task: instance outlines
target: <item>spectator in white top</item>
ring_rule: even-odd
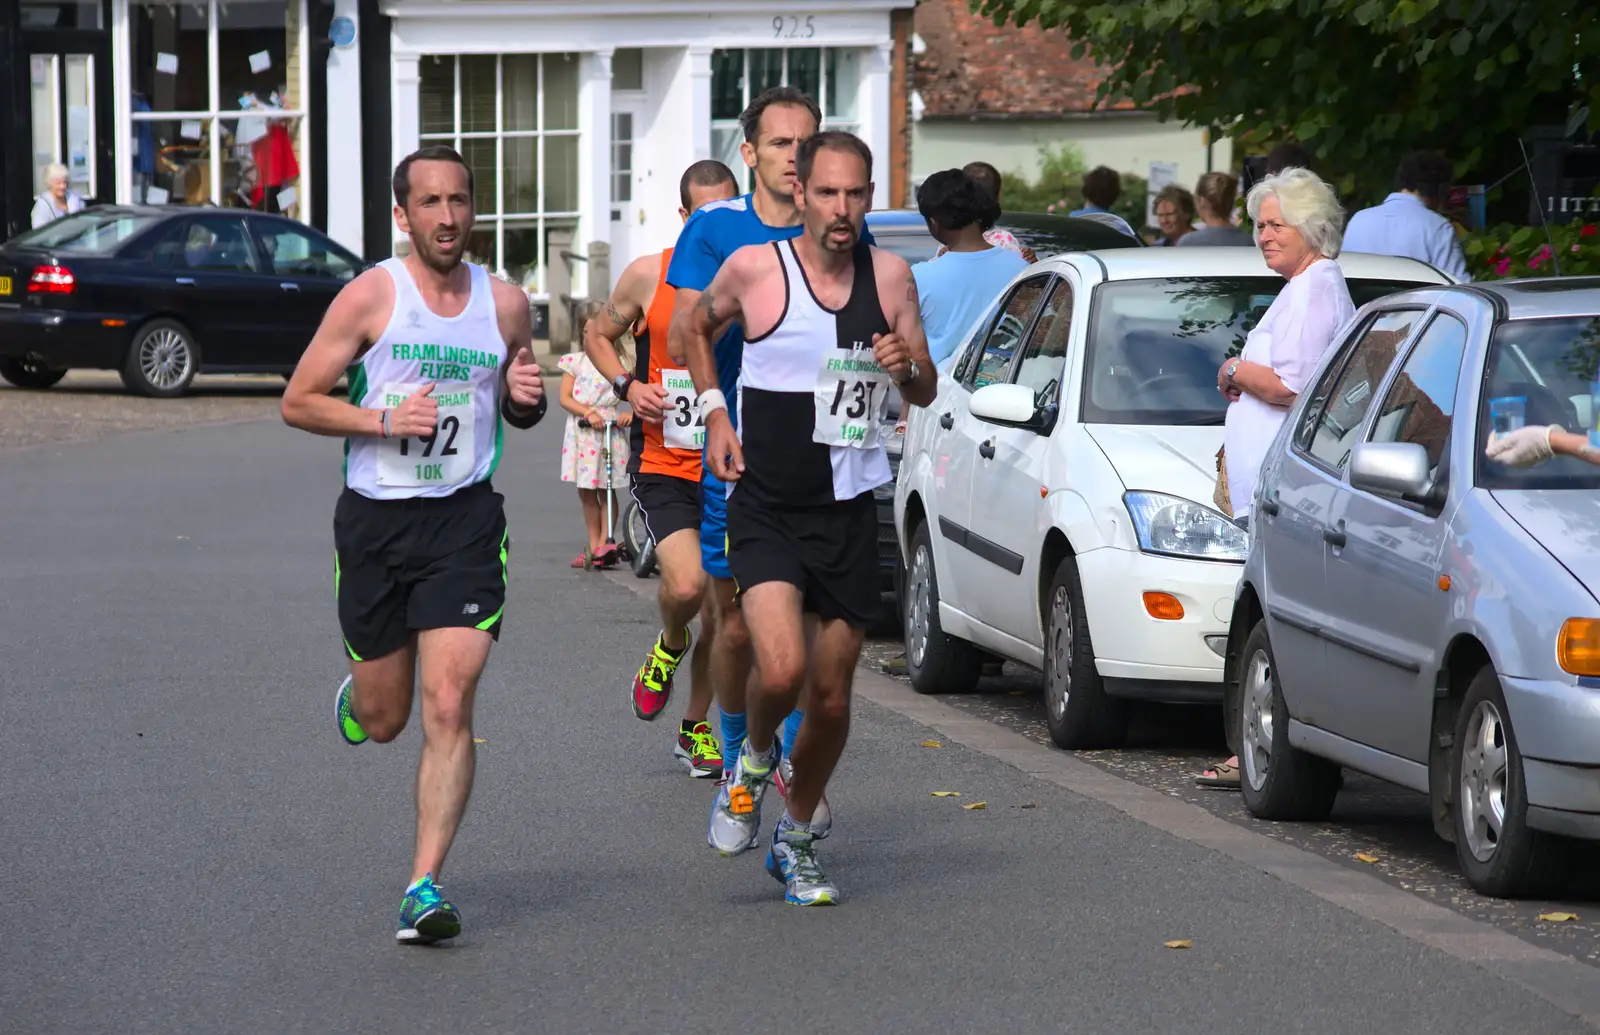
[[[66,215],[82,211],[86,203],[80,195],[68,189],[68,171],[64,165],[57,163],[48,166],[46,172],[46,191],[37,196],[31,214],[31,227],[37,228]]]
[[[1396,190],[1379,205],[1358,211],[1350,218],[1345,237],[1345,250],[1408,257],[1430,263],[1444,272],[1464,281],[1470,279],[1461,246],[1452,223],[1435,210],[1447,199],[1453,172],[1449,159],[1437,152],[1415,152],[1401,162],[1397,175]]]
[[[1254,522],[1250,511],[1261,465],[1290,408],[1335,340],[1336,333],[1356,312],[1340,266],[1333,260],[1340,254],[1343,212],[1331,187],[1308,169],[1288,168],[1253,185],[1246,200],[1266,265],[1288,281],[1246,340],[1241,356],[1226,359],[1218,371],[1218,389],[1228,401],[1222,466],[1234,518],[1248,528]],[[1200,786],[1238,790],[1238,755],[1196,777]],[[1238,747],[1237,694],[1226,699],[1226,732],[1231,746]]]

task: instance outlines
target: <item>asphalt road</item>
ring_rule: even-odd
[[[671,727],[633,719],[624,688],[655,625],[647,585],[566,568],[581,527],[572,491],[558,482],[559,425],[510,434],[497,485],[508,498],[512,574],[506,631],[480,689],[478,790],[445,880],[468,925],[464,936],[444,949],[398,948],[391,939],[409,857],[416,730],[388,746],[346,747],[334,733],[329,704],[342,666],[332,595],[331,512],[339,481],[339,445],[257,420],[0,451],[0,626],[5,632],[0,698],[6,796],[0,864],[11,930],[0,946],[0,1028],[7,1032],[377,1032],[426,1026],[439,1031],[696,1032],[733,1028],[961,1032],[1346,1031],[1572,1032],[1600,1022],[1593,971],[1338,865],[1031,742],[1019,733],[864,675],[852,742],[831,794],[837,820],[824,854],[846,897],[837,910],[787,908],[756,854],[722,861],[703,844],[710,785],[685,779],[670,760]]]

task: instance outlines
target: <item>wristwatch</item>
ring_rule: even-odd
[[[1233,381],[1235,373],[1242,362],[1242,358],[1235,358],[1228,366],[1225,371],[1225,375],[1231,383]]]
[[[633,374],[624,372],[611,382],[612,391],[619,400],[626,401],[629,388],[636,380]]]
[[[909,383],[918,379],[920,375],[920,366],[914,358],[909,361],[909,374],[902,380],[898,380],[894,383],[898,385],[903,385]]]

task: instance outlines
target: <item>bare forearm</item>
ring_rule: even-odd
[[[283,419],[289,426],[315,434],[333,437],[369,436],[382,437],[382,410],[358,406],[325,394],[311,393],[285,393],[281,408]]]
[[[1591,445],[1587,436],[1563,431],[1552,431],[1549,440],[1552,452],[1556,454],[1564,454],[1579,458],[1593,464],[1600,465],[1600,448]]]
[[[586,322],[584,333],[584,342],[586,354],[595,367],[607,382],[612,382],[627,372],[617,352],[615,341],[602,333],[597,324],[598,320],[609,319],[605,315]]]
[[[1232,379],[1241,390],[1272,406],[1287,407],[1295,401],[1297,394],[1286,386],[1276,371],[1267,366],[1250,362],[1241,362]]]

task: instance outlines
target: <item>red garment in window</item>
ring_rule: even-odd
[[[257,181],[251,197],[252,206],[260,208],[267,188],[275,188],[298,178],[299,168],[293,150],[291,138],[282,124],[273,123],[266,134],[251,145],[257,172]]]

